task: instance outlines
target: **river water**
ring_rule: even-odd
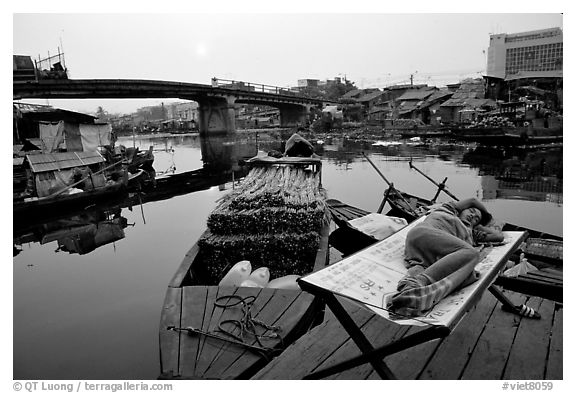
[[[204,230],[207,217],[219,199],[241,180],[234,181],[140,205],[116,208],[29,227],[26,231],[14,230],[13,309],[13,379],[156,379],[160,371],[158,329],[161,309],[167,285],[186,253]],[[409,165],[410,158],[417,168],[437,182],[447,177],[447,189],[460,198],[479,197],[496,217],[508,222],[562,236],[562,148],[532,150],[488,148],[446,140],[417,141],[393,139],[382,140],[354,139],[338,134],[310,137],[323,161],[322,182],[328,196],[370,211],[378,209],[387,185],[363,155],[367,156],[396,188],[431,199],[437,188]],[[185,172],[205,168],[218,171],[238,170],[238,160],[273,150],[281,150],[290,133],[278,131],[239,133],[237,137],[202,139],[195,135],[125,138],[116,142],[145,149],[154,145],[156,175]],[[437,201],[451,200],[444,193]],[[106,235],[97,231],[107,227]]]

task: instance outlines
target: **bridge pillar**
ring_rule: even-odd
[[[310,111],[311,105],[290,104],[286,104],[279,106],[280,114],[280,127],[291,127],[300,125],[303,126],[306,124]]]
[[[213,134],[228,134],[236,132],[235,117],[235,97],[229,96],[225,97],[211,97],[204,99],[198,99],[197,101],[199,104],[198,110],[199,114],[199,131],[200,135]]]

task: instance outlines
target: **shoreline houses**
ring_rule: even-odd
[[[560,126],[563,107],[563,32],[560,27],[513,33],[493,34],[489,36],[489,46],[486,52],[486,72],[479,78],[464,80],[441,88],[424,84],[415,84],[412,78],[410,83],[377,88],[358,89],[346,76],[326,80],[312,79],[298,79],[297,85],[285,91],[291,94],[302,94],[310,97],[326,99],[343,111],[344,122],[362,122],[389,127],[411,128],[421,126],[437,127],[442,125],[457,126],[475,123],[481,115],[496,116],[513,120],[519,125],[548,128]],[[159,132],[190,132],[196,130],[198,116],[197,103],[191,102],[167,103],[141,108],[135,113],[107,118],[117,135],[124,134]],[[238,128],[259,128],[276,127],[279,123],[279,112],[277,108],[264,105],[236,105]],[[34,76],[34,65],[28,57],[14,56],[14,79]],[[320,115],[321,109],[316,107],[309,119],[311,123]]]

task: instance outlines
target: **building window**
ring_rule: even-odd
[[[544,71],[561,70],[563,53],[562,43],[537,45],[519,48],[506,49],[506,74],[514,74],[523,71]]]

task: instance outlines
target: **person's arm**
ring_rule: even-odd
[[[503,233],[495,228],[478,225],[474,229],[474,237],[477,243],[499,243],[503,242],[504,238]]]
[[[461,211],[468,208],[473,207],[477,208],[483,212],[487,212],[486,208],[478,199],[474,198],[470,198],[463,200],[454,202],[454,206],[459,210],[457,211]]]

